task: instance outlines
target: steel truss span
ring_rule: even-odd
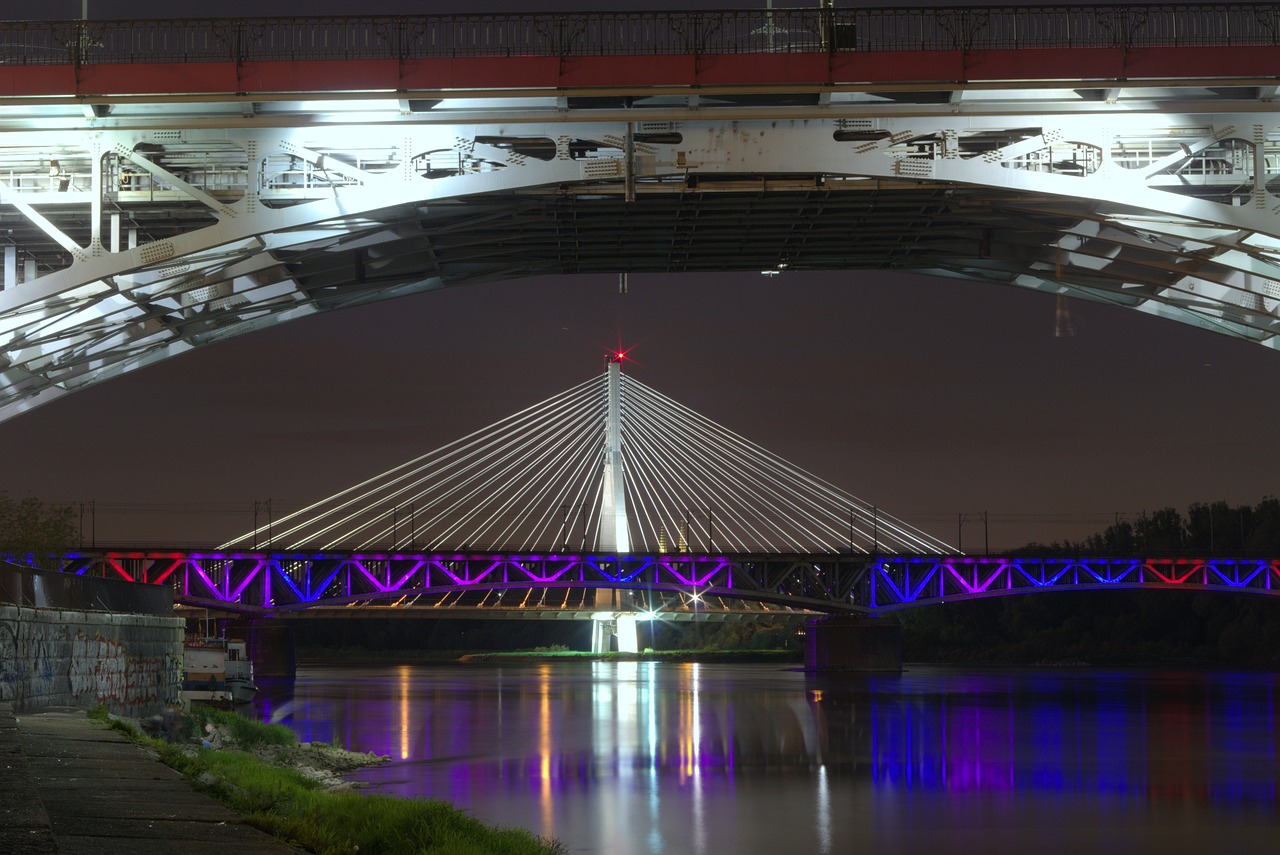
[[[1280,595],[1280,560],[1227,558],[1063,558],[944,556],[750,555],[668,554],[635,555],[480,553],[133,552],[115,551],[67,557],[63,571],[174,586],[179,602],[240,611],[277,614],[323,607],[407,604],[417,597],[481,591],[513,591],[513,601],[524,592],[588,589],[632,592],[636,609],[662,595],[685,596],[685,612],[693,599],[716,597],[809,611],[877,614],[943,602],[1060,590],[1161,589]],[[535,613],[547,604],[527,601],[516,605]]]
[[[658,65],[551,56],[552,84],[521,89],[491,85],[483,69],[526,60],[499,43],[480,65],[443,57],[461,78],[445,91],[335,90],[333,72],[376,63],[288,51],[252,61],[284,63],[298,92],[172,94],[141,88],[91,96],[76,88],[100,74],[188,57],[164,54],[170,30],[104,21],[101,58],[37,60],[39,25],[20,27],[21,56],[0,68],[0,234],[6,238],[0,305],[0,420],[170,356],[311,314],[457,285],[545,274],[746,270],[782,275],[795,270],[891,269],[1000,284],[1128,308],[1274,348],[1280,345],[1280,141],[1275,5],[1194,7],[1140,7],[965,12],[966,30],[937,10],[881,13],[887,21],[931,22],[937,36],[915,43],[901,33],[851,51],[778,33],[804,30],[800,20],[752,12],[765,37],[725,42],[737,24],[701,31],[711,40],[681,45],[693,77],[664,78]],[[1086,39],[1074,16],[1107,12],[1113,48],[1131,59],[1166,50],[1199,76],[1144,74],[1123,66],[1059,79],[1008,70],[999,52],[1045,64],[1053,50],[1030,37]],[[872,77],[836,59],[901,56]],[[677,50],[652,26],[638,29],[653,50]],[[308,27],[324,23],[309,19],[261,26]],[[958,53],[970,66],[943,68]],[[197,57],[181,68],[220,64]],[[999,33],[976,50],[978,33]]]

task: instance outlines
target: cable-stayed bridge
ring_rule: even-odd
[[[683,554],[693,551],[750,554],[802,554],[949,553],[951,546],[808,472],[622,372],[623,355],[611,355],[602,374],[447,445],[223,543],[222,549],[248,549],[268,544],[282,550],[565,552]]]
[[[603,374],[424,455],[224,543],[217,555],[98,556],[97,570],[136,580],[176,584],[186,604],[274,614],[323,607],[426,603],[458,613],[462,597],[478,590],[498,596],[466,604],[487,614],[589,616],[597,627],[594,649],[607,649],[608,635],[618,633],[621,650],[636,650],[636,617],[661,613],[667,618],[740,613],[720,600],[756,602],[752,613],[822,609],[858,611],[848,567],[824,580],[824,570],[787,556],[946,553],[952,548],[622,373],[623,353],[609,355]],[[73,563],[72,570],[93,572],[93,561]],[[723,555],[754,556],[750,571],[738,560]]]
[[[174,586],[182,603],[250,615],[366,613],[593,620],[595,651],[607,650],[614,635],[621,650],[637,650],[637,619],[687,620],[824,613],[870,615],[939,602],[1057,590],[1153,588],[1280,594],[1280,561],[1254,558],[1124,558],[966,556],[622,373],[622,354],[613,354],[602,375],[208,551],[106,551],[68,557],[64,570]]]
[[[5,238],[0,313],[0,419],[176,354],[311,314],[455,285],[550,273],[899,269],[1104,302],[1274,347],[1280,327],[1280,31],[1275,4],[744,10],[740,11],[0,23],[0,235]]]

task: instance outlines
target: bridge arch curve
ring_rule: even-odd
[[[0,303],[0,419],[167,357],[296,318],[442,287],[550,273],[895,269],[1010,286],[1132,309],[1275,348],[1280,339],[1280,206],[1274,204],[1280,113],[1252,69],[1276,47],[1194,54],[1219,75],[1208,82],[1161,69],[1139,85],[1108,68],[1091,87],[1069,89],[1021,72],[980,79],[961,63],[957,83],[924,85],[901,63],[903,46],[859,41],[857,58],[823,49],[816,10],[788,10],[798,36],[788,63],[776,62],[777,43],[744,42],[713,63],[696,48],[700,64],[728,68],[714,85],[624,75],[605,62],[577,89],[565,81],[521,93],[478,86],[388,95],[334,91],[331,85],[260,100],[239,90],[170,95],[143,88],[89,107],[57,105],[56,92],[20,97],[0,149],[8,177],[0,191],[0,214],[16,229]],[[994,47],[1004,45],[999,16],[961,30],[939,10],[912,12],[943,34],[993,29]],[[874,60],[876,50],[892,56],[898,79],[860,79],[844,60]],[[934,69],[958,46],[945,39],[917,57]],[[524,60],[492,73],[542,73],[543,65]],[[1021,43],[989,59],[1025,61]],[[151,67],[165,80],[168,57],[155,57]]]

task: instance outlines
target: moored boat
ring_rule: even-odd
[[[252,663],[248,657],[244,641],[213,638],[202,638],[184,643],[183,674],[181,697],[184,706],[194,702],[233,703],[249,703],[259,690],[254,681]]]

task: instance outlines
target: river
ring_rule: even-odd
[[[909,668],[900,675],[820,678],[772,665],[567,662],[520,665],[343,665],[300,668],[296,681],[271,685],[255,704],[256,715],[289,724],[301,738],[390,755],[392,763],[355,774],[368,791],[447,800],[492,824],[520,826],[562,841],[571,853],[727,855],[834,853],[1071,853],[1270,853],[1280,848],[1280,678],[1277,674],[1171,670]]]

